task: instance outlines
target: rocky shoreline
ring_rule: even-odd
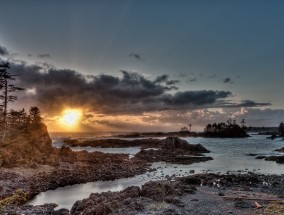
[[[197,144],[198,145],[188,144],[187,141],[186,141],[176,137],[170,137],[166,138],[163,145],[158,149],[157,150],[153,149],[143,149],[138,153],[134,157],[140,159],[150,162],[165,162],[177,164],[190,164],[198,162],[202,162],[214,159],[203,155],[203,153],[207,153],[211,152],[202,146],[203,145]]]
[[[64,186],[101,180],[112,180],[130,177],[141,174],[146,173],[153,161],[149,157],[153,156],[152,150],[143,150],[142,154],[136,154],[131,160],[127,154],[109,154],[98,152],[89,153],[85,151],[75,152],[64,146],[59,149],[53,149],[45,164],[38,164],[34,163],[28,167],[4,168],[0,168],[0,204],[10,198],[13,198],[19,189],[25,194],[25,202],[42,192]],[[213,158],[205,157],[200,153],[210,152],[200,145],[192,145],[181,139],[174,137],[161,140],[157,153],[155,161],[165,161],[175,163],[175,160],[181,156],[191,155],[179,160],[179,163],[189,164],[190,163],[205,161]],[[9,205],[15,205],[17,201],[11,203],[4,206],[6,213],[13,211]],[[37,210],[38,207],[24,206],[32,210]],[[49,206],[45,206],[50,210],[55,207]],[[169,159],[165,160],[165,154]]]
[[[198,215],[208,214],[212,215],[223,214],[245,215],[260,214],[274,215],[281,214],[275,212],[284,210],[283,200],[284,192],[284,177],[275,175],[258,175],[251,172],[246,174],[230,174],[226,175],[210,174],[200,174],[179,178],[171,177],[167,180],[155,181],[148,182],[141,187],[133,186],[119,192],[107,192],[99,194],[93,193],[87,198],[76,202],[70,211],[66,209],[55,210],[56,204],[48,204],[40,206],[31,206],[27,205],[17,206],[15,205],[7,207],[2,210],[2,214],[8,215],[12,211],[16,214],[24,214],[28,215],[35,214],[68,215],[80,215],[78,214],[90,215],[94,214],[98,215],[117,214],[115,215],[135,214],[139,215],[146,214],[160,214],[175,215],[179,214]]]
[[[101,180],[103,181],[131,177],[151,171],[150,167],[153,162],[165,162],[175,164],[189,164],[211,160],[213,158],[203,155],[210,152],[200,144],[188,144],[188,142],[177,137],[169,137],[165,139],[154,139],[150,138],[131,141],[127,140],[112,139],[112,143],[107,140],[91,141],[82,143],[78,141],[64,143],[69,146],[116,147],[125,147],[137,146],[141,147],[141,151],[131,158],[126,154],[109,154],[100,152],[74,151],[66,146],[59,148],[49,148],[50,139],[45,138],[49,143],[45,145],[49,150],[49,154],[44,154],[43,162],[36,162],[43,154],[37,153],[34,158],[20,166],[18,161],[14,167],[12,163],[3,163],[8,166],[0,169],[0,214],[10,215],[27,214],[25,215],[40,214],[63,215],[96,214],[100,215],[113,214],[139,214],[166,214],[170,215],[185,214],[264,214],[275,214],[266,212],[272,208],[270,202],[276,202],[276,207],[283,207],[277,202],[282,202],[284,194],[284,176],[269,175],[259,175],[251,173],[243,174],[201,174],[179,178],[174,175],[165,177],[167,180],[149,182],[141,187],[131,187],[119,192],[93,193],[90,197],[76,202],[71,210],[65,209],[56,210],[56,204],[47,204],[39,206],[32,206],[25,203],[41,192],[64,186]],[[283,148],[277,151],[282,152]]]
[[[284,155],[275,155],[269,156],[263,155],[253,154],[249,154],[249,156],[255,156],[256,159],[264,159],[266,161],[275,161],[275,162],[280,164],[284,164]],[[274,150],[274,151],[282,153],[284,153],[284,148],[282,148],[278,149]]]
[[[126,154],[106,154],[98,152],[91,153],[83,152],[77,152],[76,155],[86,156],[85,160],[73,161],[68,156],[68,161],[62,162],[64,161],[59,162],[57,166],[43,165],[39,165],[33,168],[0,169],[0,200],[12,195],[18,189],[22,189],[29,194],[30,198],[38,194],[38,193],[64,186],[100,180],[113,180],[121,178],[133,177],[134,175],[145,173],[150,166],[150,164],[139,160],[134,159],[130,160]],[[30,171],[30,175],[26,173]],[[96,157],[93,160],[92,157]]]
[[[141,187],[131,187],[121,192],[111,193],[110,192],[99,194],[91,194],[89,198],[82,200],[76,202],[70,212],[75,215],[82,214],[115,214],[119,215],[126,214],[166,214],[170,215],[177,214],[249,214],[268,212],[267,207],[271,199],[278,201],[283,201],[283,177],[279,176],[267,176],[250,173],[245,175],[238,174],[228,175],[204,174],[197,175],[160,181],[149,182]],[[116,204],[117,200],[121,204]]]

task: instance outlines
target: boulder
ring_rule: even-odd
[[[175,150],[180,149],[182,150],[195,152],[206,153],[211,152],[208,150],[200,144],[189,144],[187,141],[177,137],[167,137],[164,142],[164,144],[162,147],[162,149],[171,150]]]

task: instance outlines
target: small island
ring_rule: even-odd
[[[130,133],[122,135],[116,135],[113,137],[122,138],[134,138],[155,137],[165,137],[174,136],[183,138],[190,137],[197,137],[218,138],[245,138],[250,136],[247,133],[248,128],[245,125],[245,119],[241,120],[241,125],[237,124],[236,120],[230,119],[228,119],[226,123],[224,122],[209,124],[208,123],[204,129],[204,132],[193,132],[186,128],[188,127],[183,127],[180,131],[172,132],[144,132],[140,133],[138,132]]]
[[[241,126],[236,123],[236,120],[229,119],[226,124],[225,122],[218,123],[208,124],[204,130],[204,137],[211,137],[230,138],[238,138],[249,137],[249,136],[246,131],[247,131],[247,127],[245,126],[245,122],[244,118],[241,122]]]

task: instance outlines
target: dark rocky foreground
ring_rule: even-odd
[[[143,150],[142,154],[138,154],[133,158],[129,159],[128,155],[124,154],[107,154],[99,152],[89,153],[85,151],[77,152],[73,152],[69,147],[63,147],[60,149],[50,147],[51,141],[45,135],[43,140],[39,141],[40,145],[44,139],[44,145],[48,148],[48,152],[36,151],[26,151],[24,157],[20,157],[22,149],[10,156],[6,156],[2,164],[7,168],[0,168],[0,208],[5,208],[5,213],[12,214],[12,211],[16,210],[13,205],[20,205],[26,202],[38,193],[64,186],[100,180],[112,180],[121,178],[132,177],[139,174],[145,173],[149,168],[153,160],[149,159],[153,155],[151,150]],[[185,141],[175,137],[160,140],[158,152],[154,161],[160,161],[175,162],[187,164],[196,162],[205,161],[211,159],[203,156],[201,153],[210,152],[200,145],[190,145]],[[43,207],[24,206],[25,210],[32,210],[31,214],[41,214],[38,210],[53,210],[54,205],[47,205]],[[21,158],[13,163],[11,159],[15,159],[15,155]],[[18,147],[18,143],[8,147]],[[27,146],[31,146],[29,142],[26,142]],[[43,212],[42,214],[48,214],[48,212]],[[28,215],[29,212],[22,212]],[[25,161],[21,163],[22,158]]]
[[[212,215],[227,214],[236,214],[240,215],[257,214],[277,215],[282,213],[284,206],[281,202],[283,201],[284,189],[284,177],[272,175],[260,175],[249,173],[247,174],[218,175],[216,174],[202,174],[179,178],[170,177],[168,180],[148,182],[141,187],[132,186],[120,192],[107,192],[99,194],[93,193],[87,198],[76,202],[70,211],[63,209],[57,211],[53,209],[56,205],[51,204],[33,207],[28,205],[18,206],[10,206],[2,210],[2,214],[30,214],[73,215],[105,215],[110,214],[115,215],[135,214],[140,215],[144,214],[193,215],[203,215],[208,214]]]
[[[169,162],[177,160],[181,163],[185,163],[185,164],[209,160],[210,158],[204,157],[199,154],[201,153],[209,151],[200,145],[190,145],[187,142],[177,138],[167,138],[164,142],[164,146],[160,149],[156,151],[152,150],[142,150],[143,152],[136,155],[131,159],[125,154],[107,154],[99,152],[95,152],[89,153],[85,151],[77,152],[73,152],[69,147],[63,147],[60,149],[54,149],[53,154],[50,155],[49,162],[43,165],[34,164],[28,168],[26,167],[18,167],[14,169],[1,168],[0,173],[0,199],[13,195],[16,189],[22,189],[32,197],[40,192],[46,191],[52,189],[63,186],[100,180],[114,180],[120,178],[132,177],[139,174],[145,173],[152,163],[151,156],[153,156],[152,152],[158,152],[158,154],[154,161],[164,161],[167,157]],[[184,158],[179,158],[185,154],[190,155],[200,155],[199,157],[193,157],[189,156]]]

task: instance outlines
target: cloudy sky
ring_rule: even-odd
[[[1,4],[0,23],[0,56],[2,60],[9,60],[12,72],[18,75],[17,84],[25,88],[25,92],[19,93],[19,100],[9,107],[16,109],[33,105],[39,106],[51,131],[67,130],[56,123],[65,108],[78,109],[83,111],[81,124],[75,129],[82,131],[88,130],[103,131],[128,131],[179,130],[181,126],[191,123],[193,130],[201,130],[206,123],[234,118],[238,120],[245,118],[250,126],[277,126],[284,117],[283,83],[284,53],[284,15],[283,10],[284,2],[279,0],[238,1],[218,0],[179,1],[167,0],[75,1],[0,0]]]

